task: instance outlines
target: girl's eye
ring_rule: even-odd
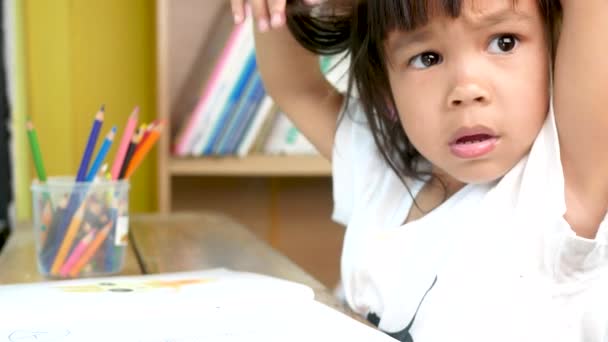
[[[512,51],[517,45],[519,41],[518,38],[511,34],[506,34],[495,37],[491,41],[488,48],[491,53],[500,54],[508,53]]]
[[[442,58],[439,54],[432,52],[425,52],[411,58],[408,64],[413,67],[417,69],[425,69],[434,65],[442,62]]]

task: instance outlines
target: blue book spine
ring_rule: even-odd
[[[237,127],[235,128],[234,137],[230,142],[226,148],[226,154],[236,154],[239,146],[247,130],[251,123],[254,119],[263,100],[266,94],[261,78],[260,78],[256,88],[255,94],[253,95],[251,103],[247,107],[242,119],[238,123]]]
[[[234,111],[241,97],[242,97],[249,79],[250,79],[257,67],[254,50],[248,56],[247,61],[237,82],[231,92],[225,106],[221,109],[221,113],[218,121],[214,128],[212,129],[210,138],[203,150],[203,155],[208,155],[212,154],[214,146],[218,141],[231,115]]]
[[[264,94],[264,90],[262,80],[258,71],[252,76],[245,95],[241,100],[232,118],[231,122],[227,131],[214,151],[217,154],[226,155],[231,153],[231,147],[238,139],[238,137],[241,127],[246,123],[261,101]]]
[[[236,107],[234,111],[230,117],[228,122],[220,138],[217,143],[214,147],[212,153],[217,155],[221,154],[221,151],[227,140],[229,140],[233,130],[243,112],[243,106],[248,100],[251,96],[255,82],[255,78],[258,77],[257,69],[249,79],[244,91],[243,96],[239,100]]]

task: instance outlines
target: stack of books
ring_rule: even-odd
[[[174,156],[237,156],[241,157],[251,154],[317,154],[316,149],[299,131],[277,106],[265,90],[256,63],[252,20],[250,15],[242,24],[234,26],[208,78],[198,101],[192,112],[187,116],[182,124],[172,148]],[[321,60],[321,67],[327,70],[331,69],[331,62],[327,57]]]

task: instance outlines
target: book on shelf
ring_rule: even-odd
[[[280,114],[278,107],[275,106],[275,110],[271,112],[269,116],[265,119],[260,128],[258,135],[254,137],[254,140],[247,154],[264,154],[264,149],[265,143],[269,135],[275,121],[276,116]]]
[[[265,92],[260,74],[256,71],[252,76],[245,93],[238,105],[227,126],[227,130],[217,145],[213,150],[213,154],[220,155],[233,155],[237,153],[239,143],[248,129],[262,103],[265,96]]]
[[[178,134],[175,145],[174,153],[181,156],[193,154],[193,147],[201,140],[205,138],[211,126],[210,122],[217,119],[218,107],[221,108],[228,98],[231,88],[239,77],[240,72],[245,60],[253,48],[252,16],[248,16],[243,23],[234,26],[206,84],[200,99]]]
[[[250,15],[247,21],[240,25],[234,26],[223,49],[213,67],[209,78],[198,102],[177,136],[173,151],[176,156],[234,156],[243,157],[251,153],[276,155],[283,154],[314,154],[318,153],[314,147],[279,109],[276,104],[266,92],[256,64],[253,28]],[[346,91],[349,60],[339,55],[320,58],[320,67],[330,82],[336,86],[339,91]]]
[[[212,144],[214,135],[225,120],[225,116],[230,112],[242,94],[242,90],[247,81],[247,77],[256,69],[252,25],[247,25],[242,32],[242,39],[241,43],[228,57],[227,63],[216,66],[224,77],[220,79],[211,97],[211,101],[208,101],[201,114],[202,118],[195,130],[196,134],[196,138],[192,143],[190,150],[190,155],[202,155],[208,145]]]
[[[194,147],[194,154],[198,154],[197,152],[202,150],[202,155],[211,155],[214,151],[223,135],[227,134],[228,127],[232,117],[238,114],[236,111],[240,102],[246,98],[251,89],[249,81],[255,78],[257,65],[254,51],[252,50],[247,57],[244,67],[243,67],[235,84],[229,89],[226,100],[221,105],[222,109],[214,112],[214,117],[209,122],[210,129],[206,135],[202,136],[200,140]]]
[[[265,95],[262,101],[254,115],[252,121],[245,131],[242,140],[238,143],[236,155],[242,158],[252,152],[262,152],[261,149],[257,151],[264,140],[260,138],[267,136],[278,110],[277,106],[269,95]],[[256,141],[262,141],[260,142],[256,143]]]

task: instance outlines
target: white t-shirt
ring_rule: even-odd
[[[604,219],[594,240],[577,237],[563,217],[565,212],[564,183],[554,118],[551,110],[529,154],[501,179],[490,184],[469,184],[422,218],[403,225],[415,196],[423,185],[423,181],[407,180],[411,194],[380,156],[359,104],[351,103],[338,128],[333,154],[334,220],[347,226],[342,257],[342,281],[347,302],[356,312],[379,321],[379,328],[406,341],[422,342],[447,341],[581,341],[590,342],[608,341],[608,220]]]

